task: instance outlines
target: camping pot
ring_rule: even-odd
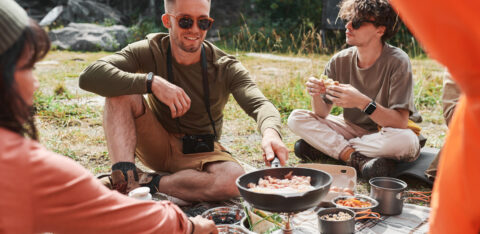
[[[355,212],[349,209],[345,208],[329,208],[321,210],[317,213],[320,233],[325,234],[346,234],[355,233]],[[320,217],[331,214],[337,214],[340,212],[344,212],[351,216],[349,219],[344,220],[340,221],[334,220],[325,220]]]
[[[395,178],[387,177],[376,177],[369,180],[370,188],[370,197],[378,201],[379,205],[373,210],[383,215],[397,215],[402,213],[404,199],[402,195],[404,190],[406,189],[407,185],[404,181]]]

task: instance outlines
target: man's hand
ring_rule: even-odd
[[[193,218],[189,218],[194,226],[193,228],[193,232],[189,232],[191,233],[196,234],[202,234],[206,233],[213,234],[218,234],[218,231],[216,227],[214,222],[212,220],[206,219],[199,215]]]
[[[263,134],[262,143],[262,148],[264,152],[263,155],[265,162],[267,166],[270,166],[270,162],[274,159],[275,155],[278,157],[282,166],[285,165],[288,159],[288,150],[281,139],[279,135],[275,130],[271,128],[267,128],[264,132]]]
[[[326,90],[327,95],[326,97],[330,100],[336,105],[340,107],[347,108],[357,108],[363,110],[368,104],[371,100],[370,98],[363,94],[355,88],[349,84],[341,84],[339,85],[329,86]]]
[[[311,95],[312,97],[317,96],[318,96],[325,93],[326,91],[326,89],[323,80],[315,78],[316,77],[310,77],[306,83],[307,90],[310,96]]]
[[[171,112],[172,118],[176,118],[182,116],[189,110],[191,102],[190,98],[188,96],[183,89],[171,83],[159,76],[154,76],[152,83],[152,92],[161,102],[165,104],[170,108]]]

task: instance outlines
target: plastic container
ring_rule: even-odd
[[[345,196],[349,195],[353,195],[355,190],[357,177],[356,170],[352,167],[341,165],[336,165],[313,163],[309,163],[305,164],[300,164],[296,167],[306,168],[310,168],[324,171],[328,173],[332,176],[332,182],[330,188],[330,190],[327,195],[323,197],[322,202],[328,203],[335,197],[344,195]]]
[[[251,232],[247,229],[241,226],[237,225],[219,225],[215,226],[217,227],[219,234],[249,234],[254,232]]]
[[[148,187],[139,187],[129,192],[128,195],[130,197],[141,200],[152,200],[152,196],[150,193],[150,188]]]

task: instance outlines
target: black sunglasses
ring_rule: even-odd
[[[376,25],[376,22],[371,20],[361,20],[353,19],[355,20],[351,20],[352,24],[352,28],[356,30],[360,28],[364,23],[371,23],[375,25]],[[346,24],[350,21],[345,21],[345,25]]]
[[[193,26],[195,19],[188,15],[182,15],[176,16],[171,14],[167,14],[167,15],[172,16],[176,19],[180,28],[185,29],[189,29]],[[201,16],[196,19],[198,28],[202,30],[208,30],[212,25],[214,21],[212,18],[205,16]]]

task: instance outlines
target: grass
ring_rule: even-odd
[[[223,48],[236,48],[242,51],[261,52],[302,55],[317,54],[324,54],[333,53],[346,47],[344,29],[334,30],[322,30],[321,28],[315,27],[313,23],[307,20],[300,23],[293,27],[286,22],[276,26],[272,26],[272,22],[263,22],[256,19],[246,18],[242,15],[242,24],[222,28],[217,32],[217,36],[222,39],[218,44]],[[388,40],[389,43],[400,48],[413,57],[425,57],[425,53],[419,44],[402,22],[397,33],[393,37]]]
[[[40,87],[35,96],[35,105],[37,112],[37,125],[40,131],[41,142],[51,150],[69,157],[75,160],[95,174],[110,171],[110,165],[102,125],[103,98],[91,93],[86,92],[78,88],[78,77],[82,70],[97,59],[109,54],[104,52],[90,53],[80,53],[64,51],[51,51],[43,63],[37,65],[36,74],[39,78]],[[248,56],[243,52],[238,52],[238,58],[248,70],[266,97],[272,101],[281,113],[283,124],[282,132],[284,141],[290,150],[289,164],[294,165],[299,162],[293,152],[293,146],[298,137],[289,131],[285,123],[288,116],[293,109],[303,108],[310,109],[310,100],[304,88],[304,83],[309,76],[321,74],[326,63],[331,56],[321,55],[295,56],[299,58],[305,58],[301,61],[281,61],[265,58],[259,58]],[[416,105],[424,120],[420,125],[423,129],[422,133],[428,138],[427,147],[433,147],[438,148],[443,145],[446,129],[442,115],[440,99],[442,88],[442,80],[443,68],[433,60],[421,58],[412,60],[412,65],[415,84],[414,92]],[[225,108],[225,115],[223,135],[221,141],[238,159],[258,168],[263,167],[262,153],[260,145],[261,137],[258,133],[255,121],[246,115],[232,97]],[[362,180],[358,180],[357,193],[368,193],[368,183]],[[426,190],[430,189],[422,184],[415,184],[413,189]],[[342,110],[336,109],[337,113]]]

